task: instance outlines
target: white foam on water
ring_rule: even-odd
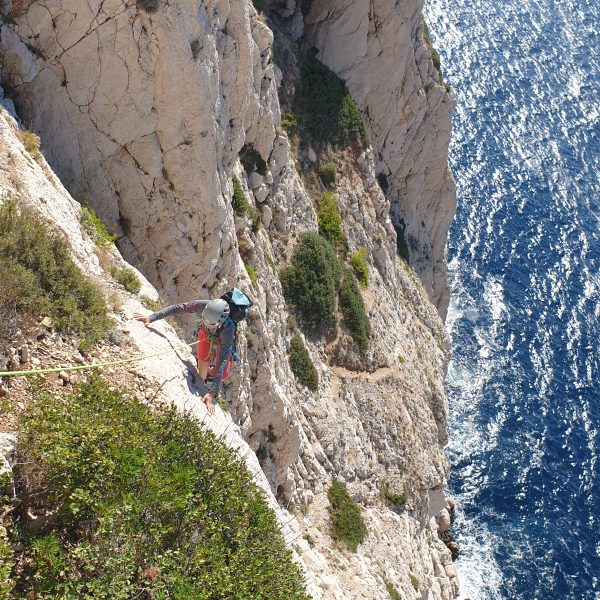
[[[456,510],[456,528],[462,533],[457,538],[460,548],[460,555],[455,563],[460,579],[460,593],[457,600],[501,600],[503,596],[501,592],[503,581],[502,573],[499,565],[494,557],[494,550],[502,541],[490,533],[485,524],[472,519],[466,520],[462,514],[460,503]]]

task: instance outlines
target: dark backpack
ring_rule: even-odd
[[[247,317],[249,310],[252,305],[252,301],[240,290],[237,287],[227,292],[220,297],[228,303],[230,310],[229,318],[233,321],[236,326]]]

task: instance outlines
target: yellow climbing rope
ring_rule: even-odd
[[[196,345],[198,341],[192,343],[151,354],[143,355],[125,359],[117,360],[73,366],[65,366],[46,369],[12,371],[0,372],[0,377],[17,376],[42,374],[65,371],[72,371],[99,368],[106,366],[111,366],[135,362],[177,351]]]

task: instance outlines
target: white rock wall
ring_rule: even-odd
[[[268,158],[278,119],[278,105],[268,50],[273,34],[258,20],[250,2],[217,0],[200,4],[194,0],[161,3],[159,11],[150,14],[136,8],[136,2],[55,0],[31,3],[27,11],[1,27],[2,78],[16,102],[23,121],[43,136],[46,158],[75,197],[88,199],[112,231],[124,234],[121,245],[127,258],[139,267],[169,297],[197,294],[236,272],[234,227],[228,206],[231,195],[230,171],[244,142],[255,143],[258,150]]]

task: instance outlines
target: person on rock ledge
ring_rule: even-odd
[[[196,352],[200,377],[208,387],[208,392],[204,395],[203,400],[210,415],[215,413],[214,407],[221,382],[227,378],[233,362],[235,341],[236,323],[230,316],[230,307],[227,301],[220,299],[204,300],[200,299],[184,303],[171,305],[159,311],[146,316],[139,313],[134,313],[134,318],[142,323],[147,327],[151,323],[160,319],[184,313],[197,313],[200,317],[198,332]]]

